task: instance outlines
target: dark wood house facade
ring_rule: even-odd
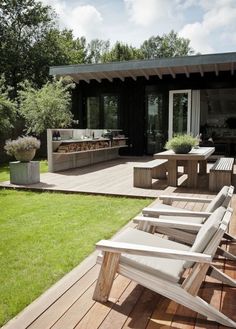
[[[73,108],[74,118],[79,121],[78,128],[102,129],[121,129],[129,138],[130,147],[125,151],[135,155],[152,154],[161,150],[168,138],[178,133],[191,133],[196,136],[200,133],[206,142],[211,137],[217,146],[218,151],[227,154],[234,154],[236,150],[236,53],[226,53],[222,54],[203,55],[136,61],[132,61],[103,64],[73,65],[54,67],[50,67],[50,74],[58,77],[63,76],[71,76],[76,83],[76,87],[73,92]]]

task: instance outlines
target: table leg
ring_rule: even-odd
[[[171,186],[172,186],[176,187],[177,185],[177,160],[168,160],[168,185]]]
[[[188,162],[188,178],[187,183],[188,187],[192,187],[196,188],[197,186],[197,177],[198,161],[190,160],[186,162]]]
[[[207,160],[203,160],[199,161],[199,174],[206,174],[207,170]]]

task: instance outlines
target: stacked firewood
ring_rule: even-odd
[[[77,152],[81,151],[92,150],[109,147],[109,142],[107,141],[98,141],[94,142],[88,142],[70,143],[63,143],[58,147],[57,152],[60,153],[66,153]]]

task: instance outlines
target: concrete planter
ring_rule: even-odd
[[[31,161],[34,157],[36,152],[36,149],[32,149],[28,150],[23,150],[15,152],[14,157],[15,155],[16,160],[23,162],[27,162]]]
[[[22,185],[26,185],[38,183],[40,182],[40,176],[39,161],[35,161],[25,162],[16,161],[14,162],[10,162],[10,182],[11,184]]]

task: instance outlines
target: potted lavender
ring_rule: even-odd
[[[4,149],[5,149],[7,154],[16,158],[16,160],[23,162],[27,162],[31,161],[34,157],[37,149],[39,149],[40,145],[40,141],[36,138],[32,136],[21,136],[23,137],[19,137],[15,140],[7,140],[5,144]]]

